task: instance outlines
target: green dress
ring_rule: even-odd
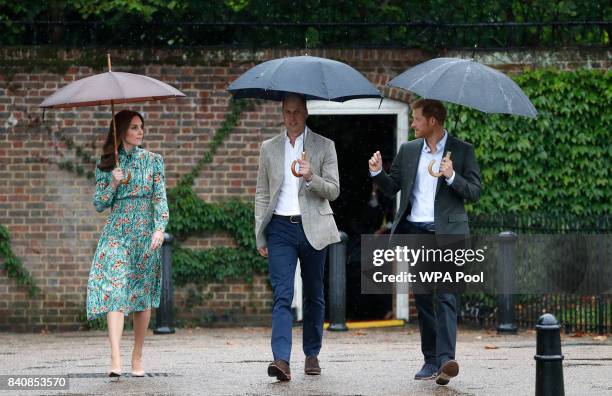
[[[153,232],[165,230],[169,216],[165,188],[163,157],[136,146],[128,153],[120,146],[119,155],[120,166],[126,176],[129,170],[132,179],[125,185],[121,184],[114,190],[111,185],[112,173],[96,169],[96,188],[93,200],[96,211],[101,212],[108,208],[112,209],[104,227],[94,255],[87,288],[87,319],[92,320],[111,312],[122,312],[126,315],[132,312],[142,311],[159,306],[161,289],[161,249],[150,250]]]

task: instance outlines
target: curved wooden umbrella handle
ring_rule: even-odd
[[[127,177],[121,180],[120,183],[124,185],[127,185],[130,181],[132,176],[130,171],[127,172]]]
[[[298,161],[296,160],[294,160],[291,165],[291,170],[293,175],[299,178],[304,176],[299,173],[297,172],[296,167],[298,163]],[[306,155],[305,151],[303,151],[301,156],[301,160],[305,160],[306,159]]]
[[[439,177],[443,175],[443,173],[441,172],[434,172],[433,169],[433,165],[435,164],[435,160],[431,160],[428,166],[428,171],[431,176],[435,177]],[[449,160],[451,156],[451,152],[449,151],[448,151],[445,157],[445,159]]]

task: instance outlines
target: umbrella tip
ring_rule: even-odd
[[[107,59],[108,67],[108,71],[110,72],[112,71],[111,64],[111,58],[110,53],[107,53]]]

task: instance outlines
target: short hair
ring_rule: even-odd
[[[422,114],[427,118],[433,117],[437,120],[439,124],[443,124],[446,118],[447,112],[445,107],[443,103],[437,100],[429,99],[418,99],[411,104],[411,107],[413,110],[418,108],[422,109]]]
[[[284,108],[284,104],[286,100],[294,99],[298,99],[302,103],[305,110],[307,110],[307,106],[305,97],[302,95],[294,93],[288,93],[283,96],[282,105],[283,109]]]

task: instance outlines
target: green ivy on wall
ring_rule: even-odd
[[[168,198],[169,209],[171,214],[167,232],[177,237],[179,242],[173,247],[173,279],[180,285],[192,282],[199,284],[210,282],[221,281],[228,277],[245,279],[250,282],[254,273],[263,272],[267,266],[267,261],[258,255],[253,235],[254,209],[252,203],[235,200],[217,203],[208,203],[204,201],[189,187],[182,185],[168,191]],[[204,233],[214,233],[221,231],[228,232],[234,239],[238,246],[234,248],[226,247],[217,247],[200,251],[194,251],[181,246],[180,241],[192,235],[200,235]]]
[[[85,177],[90,180],[93,180],[95,176],[95,168],[87,170],[82,166],[84,165],[90,168],[96,164],[96,159],[91,155],[88,152],[83,146],[76,143],[73,138],[61,132],[59,139],[66,145],[67,150],[73,150],[76,158],[80,162],[65,160],[58,162],[59,168],[70,171],[74,171],[77,175]],[[94,146],[89,149],[95,152],[95,142],[91,142]]]
[[[209,149],[190,172],[182,176],[175,187],[168,189],[167,194],[171,215],[167,231],[177,237],[178,242],[175,244],[173,260],[173,277],[177,284],[184,284],[191,280],[200,283],[212,281],[220,281],[229,276],[251,280],[254,271],[261,271],[266,267],[266,261],[257,254],[253,237],[253,208],[251,204],[235,200],[221,203],[207,203],[198,197],[193,190],[194,181],[199,176],[205,165],[211,163],[218,148],[228,135],[235,129],[243,112],[252,108],[252,101],[231,100],[224,120],[212,139]],[[179,242],[191,235],[219,231],[230,232],[239,247],[233,248],[221,247],[198,252],[182,247]],[[87,152],[86,148],[76,143],[68,136],[61,134],[60,138],[68,150],[74,150],[76,160],[64,160],[54,163],[60,168],[89,179],[93,179],[93,170],[86,170],[96,161]],[[16,279],[18,283],[28,285],[33,292],[37,290],[34,280],[13,253],[10,247],[8,230],[4,229],[0,236],[0,254],[5,258],[5,266],[9,277]]]
[[[21,261],[14,253],[11,247],[10,239],[10,235],[7,228],[3,225],[0,225],[0,258],[2,258],[4,262],[4,268],[9,278],[14,279],[18,284],[26,286],[30,297],[35,297],[40,291],[34,280]]]
[[[243,279],[251,283],[255,273],[264,273],[267,269],[267,261],[262,257],[252,252],[242,248],[217,247],[200,251],[195,251],[179,247],[173,250],[173,278],[177,285],[184,285],[188,283],[203,284],[211,282],[222,282],[226,279]]]
[[[167,191],[169,208],[171,214],[167,232],[177,237],[178,241],[173,250],[173,279],[180,285],[190,282],[201,284],[209,282],[220,281],[228,277],[252,280],[253,273],[265,271],[267,264],[266,260],[258,255],[254,239],[253,220],[254,222],[253,204],[236,200],[218,203],[208,203],[198,197],[193,188],[194,181],[201,173],[205,165],[211,163],[218,148],[239,122],[242,112],[251,108],[251,102],[242,100],[231,100],[229,109],[221,126],[214,135],[209,149],[190,172],[182,176],[175,187]],[[237,248],[217,247],[200,251],[194,251],[181,246],[180,241],[192,235],[218,232],[226,231],[236,240]]]
[[[450,106],[448,127],[451,133],[475,145],[483,178],[483,189],[480,201],[468,208],[473,215],[496,216],[500,214],[518,214],[545,213],[553,215],[572,215],[590,218],[610,214],[612,207],[609,171],[612,158],[611,132],[612,118],[612,75],[610,71],[586,70],[564,72],[549,70],[537,70],[522,73],[514,79],[532,100],[539,112],[536,120],[504,115],[490,115],[459,106]],[[177,284],[221,281],[227,277],[251,278],[254,273],[266,271],[266,261],[256,253],[253,226],[253,206],[251,202],[232,201],[217,203],[208,203],[199,198],[193,189],[194,182],[206,165],[211,163],[218,148],[239,122],[242,112],[250,108],[250,101],[231,101],[224,121],[213,137],[209,149],[190,172],[180,178],[176,186],[168,190],[168,199],[171,215],[167,231],[178,238],[173,257],[174,277]],[[227,231],[236,240],[237,248],[218,247],[201,251],[193,251],[180,245],[188,236]],[[66,146],[75,150],[76,162],[63,168],[89,178],[84,167],[90,164],[86,151],[68,140]],[[22,266],[16,266],[11,260],[13,274],[30,286],[35,284]],[[0,240],[0,253],[5,257],[13,257],[6,230]]]
[[[523,73],[514,79],[532,101],[538,111],[538,116],[534,120],[516,116],[487,114],[459,106],[450,106],[449,115],[459,115],[456,127],[452,118],[447,124],[451,132],[474,145],[483,178],[483,190],[479,202],[469,206],[471,214],[480,215],[543,213],[560,216],[569,215],[591,217],[610,214],[612,210],[610,169],[612,162],[612,72],[596,70],[579,70],[570,72],[549,70],[537,70]]]

